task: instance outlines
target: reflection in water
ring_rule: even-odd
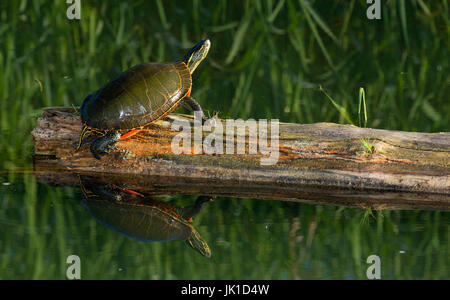
[[[192,218],[199,213],[204,204],[212,200],[212,198],[207,196],[199,196],[194,204],[186,207],[180,207],[152,197],[147,196],[138,192],[123,188],[113,185],[105,184],[88,177],[80,177],[80,182],[84,197],[83,203],[88,209],[90,213],[97,221],[108,228],[118,233],[137,240],[149,242],[154,241],[186,240],[187,244],[199,252],[206,257],[211,257],[211,251],[208,245],[191,224]]]
[[[11,182],[6,186],[0,184],[0,196],[4,194],[0,212],[1,240],[4,249],[0,271],[0,278],[29,278],[32,273],[36,279],[65,278],[66,256],[76,254],[82,259],[83,279],[261,279],[367,279],[367,257],[377,254],[382,260],[382,279],[447,279],[449,267],[449,198],[444,195],[366,191],[327,190],[310,187],[281,186],[277,188],[262,185],[250,186],[238,182],[163,176],[107,174],[98,172],[81,173],[55,169],[55,163],[35,159],[34,176],[24,174],[24,178],[6,175],[0,182]],[[148,222],[144,213],[140,212],[132,217],[133,209],[126,208],[132,205],[149,205],[159,195],[173,195],[174,203],[194,204],[197,195],[217,196],[213,205],[205,205],[195,224],[214,251],[214,257],[206,260],[181,242],[163,243],[142,243],[135,240],[157,240],[144,235]],[[121,239],[113,232],[97,231],[85,207],[100,221],[116,231],[134,238]],[[80,175],[87,198],[84,207],[80,207]],[[189,219],[188,207],[180,210],[172,209],[185,220]],[[126,189],[132,189],[145,196],[139,196]],[[203,228],[196,225],[201,216]],[[136,234],[136,227],[144,232]],[[167,203],[155,200],[166,207]]]
[[[381,259],[382,279],[449,279],[450,227],[450,215],[449,211],[386,210],[382,211],[325,205],[314,205],[289,201],[275,201],[252,198],[222,196],[218,185],[201,186],[194,181],[183,182],[157,177],[111,176],[107,174],[90,174],[99,184],[87,180],[85,189],[95,198],[123,196],[129,202],[133,197],[122,189],[131,188],[144,195],[164,199],[156,195],[174,195],[175,204],[194,204],[197,195],[218,195],[212,204],[206,204],[194,220],[194,226],[214,251],[210,259],[206,259],[180,241],[165,243],[143,243],[131,238],[122,237],[98,224],[87,211],[88,204],[92,206],[92,213],[105,223],[114,223],[99,216],[93,201],[85,200],[85,206],[80,205],[81,194],[79,174],[70,172],[41,172],[0,176],[0,242],[1,254],[0,279],[66,279],[67,258],[70,254],[81,257],[81,279],[176,279],[180,280],[229,279],[237,280],[322,279],[367,279],[367,257],[377,254]],[[431,202],[427,196],[421,203]],[[93,196],[97,186],[99,195]],[[115,200],[103,200],[114,204]],[[137,233],[128,233],[136,237]]]

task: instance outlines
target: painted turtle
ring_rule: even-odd
[[[199,213],[202,208],[204,203],[211,201],[211,197],[203,196],[198,197],[194,205],[183,207],[176,206],[156,198],[149,197],[137,192],[115,186],[107,185],[98,182],[98,181],[85,178],[80,178],[81,186],[84,196],[83,205],[88,209],[90,213],[99,223],[112,230],[122,235],[141,241],[147,242],[181,240],[185,240],[188,245],[206,257],[211,257],[211,251],[208,245],[191,224],[193,216]]]
[[[110,151],[116,149],[115,144],[119,141],[130,137],[135,134],[147,124],[164,117],[175,109],[179,104],[191,111],[197,111],[205,119],[201,106],[190,96],[192,84],[192,79],[191,75],[200,63],[206,56],[210,47],[210,41],[206,39],[196,44],[186,55],[183,61],[165,64],[159,63],[146,63],[138,65],[123,73],[97,91],[92,93],[84,99],[80,111],[83,126],[80,135],[77,150],[81,147],[83,139],[89,131],[101,137],[93,141],[90,147],[92,153],[98,160]]]

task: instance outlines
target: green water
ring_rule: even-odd
[[[86,95],[128,68],[145,61],[173,61],[181,58],[194,43],[206,37],[212,41],[211,51],[195,72],[192,96],[212,115],[217,112],[221,118],[276,118],[286,122],[311,123],[315,122],[358,123],[358,93],[361,86],[366,92],[368,127],[425,132],[450,131],[450,64],[448,59],[450,15],[449,1],[397,0],[382,4],[381,20],[367,20],[366,15],[367,1],[308,1],[304,0],[260,1],[82,1],[81,20],[67,20],[65,1],[45,1],[5,0],[0,5],[0,279],[65,279],[68,265],[65,260],[70,254],[81,257],[81,279],[365,279],[369,254],[381,257],[381,275],[383,279],[435,278],[448,279],[450,263],[450,220],[448,212],[430,211],[375,211],[253,199],[218,198],[203,209],[192,223],[211,247],[212,258],[204,258],[181,241],[158,243],[140,242],[117,234],[96,221],[81,203],[83,197],[79,187],[54,187],[38,182],[33,173],[31,132],[43,106],[79,106]],[[172,201],[179,205],[191,205],[196,196],[176,196]],[[320,89],[320,85],[336,103],[337,108]]]
[[[381,279],[449,279],[450,225],[448,212],[416,211],[377,211],[370,214],[365,210],[253,199],[218,198],[204,207],[202,211],[194,218],[193,225],[211,248],[212,258],[205,258],[182,241],[158,242],[143,242],[121,235],[99,223],[82,204],[83,195],[79,188],[67,187],[54,187],[38,183],[32,174],[24,174],[8,178],[2,176],[0,222],[2,228],[0,278],[35,279],[65,279],[68,266],[66,260],[69,255],[78,255],[81,259],[81,279],[366,279],[367,257],[374,254],[381,257]],[[193,204],[195,196],[174,196],[160,198],[181,206]]]

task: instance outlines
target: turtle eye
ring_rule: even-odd
[[[186,55],[185,58],[186,61],[188,62],[193,59],[193,56],[199,52],[199,51],[202,47],[205,41],[203,40],[198,43],[192,48],[189,51]]]

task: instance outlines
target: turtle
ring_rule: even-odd
[[[76,150],[77,152],[82,145],[83,140],[87,133],[93,133],[98,136],[91,144],[90,149],[95,158],[100,159],[112,150],[117,150],[116,143],[120,140],[126,139],[134,135],[147,125],[166,116],[181,104],[185,108],[198,114],[202,119],[203,123],[206,119],[203,110],[196,100],[191,97],[192,79],[192,74],[208,53],[211,46],[209,38],[201,41],[188,51],[183,60],[170,63],[142,63],[124,72],[98,90],[88,95],[84,100],[80,109],[82,128]]]
[[[84,197],[82,203],[88,210],[91,215],[101,224],[117,233],[139,241],[150,242],[160,242],[178,240],[185,240],[188,245],[205,257],[211,257],[211,251],[207,243],[200,235],[192,225],[192,217],[199,213],[204,204],[214,199],[208,196],[199,196],[196,200],[194,205],[183,207],[177,206],[154,197],[149,196],[133,190],[109,184],[102,183],[83,176],[83,178],[80,177],[81,187]]]

